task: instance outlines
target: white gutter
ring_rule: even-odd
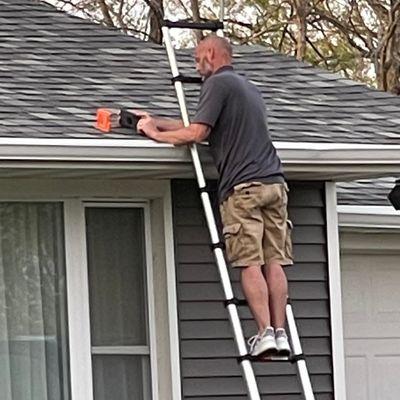
[[[116,168],[125,162],[133,169],[141,169],[140,164],[146,164],[154,170],[165,168],[174,164],[176,169],[183,165],[187,168],[191,166],[190,154],[186,146],[176,146],[155,142],[144,138],[132,139],[109,139],[105,136],[104,138],[79,139],[65,138],[0,138],[0,168],[32,168],[35,162],[35,168],[42,166],[48,169],[59,167],[68,168],[73,166],[83,169],[94,167],[94,164],[103,164],[102,168]],[[350,180],[372,177],[400,175],[400,145],[371,145],[338,143],[274,142],[280,156],[289,179]],[[211,155],[206,145],[200,145],[199,150],[202,160],[206,167],[212,165]]]
[[[288,162],[308,163],[313,164],[325,163],[348,164],[353,164],[357,165],[364,164],[368,165],[375,164],[393,164],[400,165],[400,133],[399,136],[399,145],[378,145],[358,144],[336,143],[318,143],[296,142],[274,142],[277,149],[282,156],[283,160],[288,160]]]
[[[59,161],[93,161],[100,162],[109,161],[166,162],[187,162],[189,159],[189,152],[185,146],[177,147],[144,139],[133,140],[127,139],[78,139],[6,138],[0,138],[0,160]]]
[[[400,211],[390,206],[376,206],[340,205],[337,206],[339,225],[342,228],[362,228],[371,229],[375,228],[380,229],[400,229]]]
[[[159,143],[146,139],[79,139],[57,138],[52,139],[46,138],[0,138],[0,160],[52,160],[107,161],[156,161],[160,160],[183,161],[190,161],[186,146],[174,146],[169,144]],[[282,142],[274,142],[275,146],[281,155],[283,160],[287,162],[297,162],[311,164],[315,164],[323,162],[348,163],[357,164],[361,162],[370,163],[388,163],[400,165],[400,145],[377,145],[334,143]],[[203,153],[206,146],[200,146]]]
[[[284,141],[274,142],[275,145],[279,145],[283,148],[289,149],[306,148],[314,150],[327,149],[352,150],[357,149],[369,150],[380,149],[385,147],[396,149],[400,149],[400,132],[399,135],[399,145],[395,145],[373,144],[351,143],[342,143],[312,142],[303,142],[299,141],[287,142]]]

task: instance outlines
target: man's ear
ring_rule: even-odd
[[[212,61],[215,57],[215,49],[213,47],[209,47],[207,50],[207,55],[210,61]]]

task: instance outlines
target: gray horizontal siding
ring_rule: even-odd
[[[209,244],[209,236],[195,183],[187,180],[175,180],[172,184],[177,273],[178,304],[183,398],[189,400],[247,400],[245,385],[243,381],[240,368],[235,359],[237,353],[228,316],[222,302],[224,298],[219,276]],[[293,240],[296,265],[286,269],[289,281],[290,295],[317,400],[333,400],[332,372],[327,258],[325,226],[324,185],[320,183],[304,184],[292,183],[289,202],[290,218],[294,221]],[[263,400],[302,400],[301,389],[295,365],[280,363],[255,363],[254,367]],[[247,307],[240,307],[239,311],[246,337],[252,336],[257,329]],[[230,270],[231,277],[236,297],[243,298],[237,272]]]

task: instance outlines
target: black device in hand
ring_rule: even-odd
[[[137,132],[137,124],[141,117],[126,109],[121,109],[120,116],[120,126],[123,127],[130,128]]]

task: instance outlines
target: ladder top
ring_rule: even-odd
[[[214,32],[218,30],[223,30],[224,28],[223,22],[216,20],[207,20],[203,22],[195,22],[188,20],[181,20],[177,21],[163,20],[163,26],[170,28],[193,29],[205,30],[209,30]]]

